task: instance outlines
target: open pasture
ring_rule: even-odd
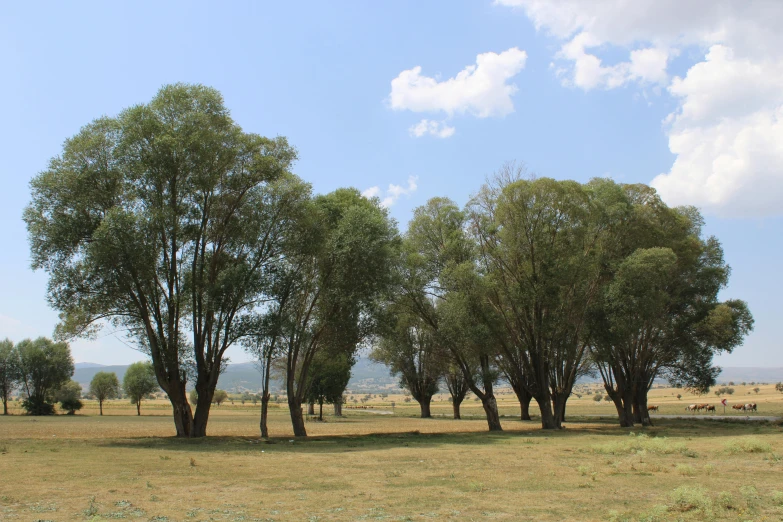
[[[463,420],[415,418],[416,404],[398,401],[393,415],[372,412],[388,410],[380,401],[368,400],[369,411],[347,409],[345,417],[307,422],[308,440],[294,439],[286,408],[273,407],[270,416],[271,444],[258,442],[258,406],[225,404],[213,409],[207,440],[176,440],[165,402],[144,403],[142,418],[124,401],[111,401],[104,417],[97,417],[90,401],[81,415],[36,418],[16,415],[0,419],[0,520],[527,520],[777,520],[783,518],[783,427],[772,423],[705,422],[659,419],[654,428],[629,430],[617,427],[613,420],[589,417],[597,411],[611,416],[612,405],[580,399],[571,402],[566,430],[542,432],[537,421],[519,422],[516,403],[501,394],[504,433],[488,434],[477,403],[466,400]],[[443,400],[435,404],[434,413],[446,415],[451,406]],[[769,396],[767,406],[780,408],[780,397]],[[663,412],[667,393],[660,391]],[[671,408],[687,401],[674,399]]]

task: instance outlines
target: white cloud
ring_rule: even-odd
[[[388,100],[390,107],[395,110],[406,110],[418,113],[444,113],[448,116],[467,114],[480,118],[507,116],[515,110],[512,97],[518,90],[517,85],[508,82],[524,69],[527,57],[526,52],[515,47],[498,54],[493,52],[489,52],[477,55],[476,64],[467,66],[454,77],[441,81],[436,78],[422,75],[422,68],[419,66],[403,71],[391,81],[391,90]],[[453,134],[453,128],[444,125],[447,134],[439,137],[446,137]],[[431,132],[425,129],[420,134],[410,133],[417,137]]]
[[[650,84],[667,87],[665,91],[679,102],[679,107],[664,121],[671,151],[676,157],[669,172],[658,175],[652,182],[667,202],[674,204],[695,204],[710,212],[731,216],[770,215],[782,213],[777,202],[783,195],[783,32],[779,30],[779,20],[783,19],[783,1],[690,0],[684,3],[678,0],[559,0],[496,0],[497,4],[519,8],[530,18],[538,30],[545,31],[562,43],[550,68],[564,83],[584,89],[609,89],[632,84]],[[681,77],[671,78],[667,69],[671,58],[686,50],[704,56]],[[611,49],[628,52],[628,59],[606,65],[599,56]]]
[[[393,184],[389,184],[381,200],[381,206],[388,208],[395,204],[400,197],[405,196],[409,196],[416,191],[418,187],[417,183],[418,177],[410,175],[407,181],[407,186]],[[377,186],[373,186],[363,191],[362,194],[365,198],[381,197],[383,191]]]
[[[430,135],[440,138],[447,138],[453,135],[455,131],[454,127],[449,126],[444,122],[440,122],[424,119],[409,128],[409,134],[413,137],[422,137],[426,135]]]

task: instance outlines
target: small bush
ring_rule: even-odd
[[[743,453],[770,453],[772,450],[769,444],[754,438],[744,438],[730,441],[725,444],[726,450],[730,453],[734,454]]]
[[[691,476],[695,475],[695,471],[693,467],[691,465],[685,464],[677,464],[676,469],[678,473],[684,476]]]
[[[740,486],[740,492],[747,505],[749,509],[753,509],[756,505],[760,499],[758,492],[754,486],[750,485],[746,486]]]
[[[726,510],[737,509],[738,506],[731,494],[725,491],[723,491],[718,494],[717,501],[718,506]]]
[[[707,475],[711,475],[715,470],[715,465],[709,463],[704,466],[704,470]]]
[[[783,506],[783,491],[774,491],[771,496],[771,501],[772,499],[773,504],[781,506]]]
[[[680,486],[670,494],[671,508],[680,512],[697,511],[708,518],[712,515],[713,503],[706,489],[701,486]]]

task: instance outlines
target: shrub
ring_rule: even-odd
[[[686,464],[677,464],[676,467],[677,472],[682,475],[687,476],[692,476],[696,473],[695,472],[694,468],[690,465]]]
[[[771,498],[773,503],[777,505],[783,506],[783,491],[774,491],[772,494]]]
[[[737,509],[738,506],[730,493],[723,491],[718,494],[717,501],[718,506],[724,509],[728,510],[733,509]]]
[[[40,397],[30,397],[22,401],[22,406],[26,411],[28,415],[40,416],[41,415],[52,415],[55,413],[53,404],[45,399]]]
[[[754,438],[745,438],[729,441],[725,444],[726,450],[730,453],[734,454],[743,453],[770,453],[772,449],[769,444]]]
[[[712,513],[713,505],[712,501],[708,494],[707,490],[701,486],[689,486],[685,485],[677,488],[670,494],[671,508],[682,512],[697,511],[706,517],[711,517]]]
[[[593,398],[594,401],[598,403],[599,402],[601,401],[603,397],[602,394],[598,393],[596,393]]]
[[[77,398],[70,397],[60,402],[61,408],[66,411],[68,415],[74,415],[76,411],[80,410],[84,407],[82,401]]]

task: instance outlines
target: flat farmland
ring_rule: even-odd
[[[324,422],[307,421],[308,439],[294,439],[285,407],[275,405],[270,412],[271,443],[258,440],[258,405],[229,403],[213,408],[207,440],[176,440],[167,402],[144,402],[140,418],[126,401],[112,401],[104,405],[105,416],[97,416],[97,404],[89,400],[80,415],[44,417],[0,416],[0,520],[565,520],[779,520],[783,518],[783,428],[777,423],[735,421],[657,420],[652,428],[622,429],[610,418],[614,410],[610,403],[596,404],[588,394],[570,401],[567,428],[556,432],[540,430],[536,420],[521,422],[513,395],[499,394],[504,432],[488,434],[479,403],[468,398],[463,407],[464,420],[450,420],[451,406],[439,396],[433,407],[434,419],[416,419],[417,406],[400,396],[372,397],[363,404],[367,409],[346,409],[342,419],[327,415]],[[660,404],[662,413],[682,413],[687,402],[717,403],[717,398],[687,396],[680,390],[653,389],[650,404]],[[783,396],[763,386],[759,393],[752,392],[760,415],[781,414]],[[734,399],[751,397],[735,386]]]

